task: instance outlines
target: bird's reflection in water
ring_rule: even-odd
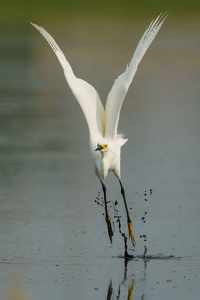
[[[132,283],[130,287],[129,286],[128,297],[127,299],[130,300],[132,299],[132,294],[134,286],[134,280],[132,280]]]
[[[122,280],[118,287],[117,293],[115,296],[115,293],[111,278],[108,288],[107,296],[106,300],[115,299],[124,299],[131,300],[134,292],[135,283],[134,274],[131,274],[132,279],[130,281],[127,292],[126,294],[121,292],[121,287],[125,285],[126,281],[129,279],[127,274],[128,268],[128,263],[131,261],[133,261],[133,258],[129,258],[125,257],[124,260],[124,275]],[[147,264],[149,261],[149,259],[144,256],[146,255],[140,255],[142,256],[135,257],[134,260],[143,259],[144,263],[144,269],[142,273],[142,277],[140,277],[139,281],[145,283],[146,279],[146,274]],[[142,291],[141,300],[143,300],[145,299],[145,295]],[[126,299],[126,295],[127,294],[127,297]]]
[[[123,294],[121,294],[121,286],[124,285],[128,278],[127,277],[128,262],[132,259],[125,257],[124,262],[124,275],[123,279],[119,285],[118,290],[116,295],[115,297],[114,290],[112,283],[112,281],[111,279],[108,288],[107,296],[106,300],[110,300],[112,296],[112,299],[119,299],[122,297],[123,300],[125,296],[123,292]],[[132,298],[134,288],[135,284],[135,280],[133,279],[132,279],[127,291],[127,300],[131,300]],[[143,278],[140,278],[140,282],[142,281],[146,281],[146,275],[147,261],[144,256],[143,258],[144,262],[144,267]],[[145,298],[145,294],[142,294],[141,297],[142,300],[146,299]],[[132,275],[130,276],[135,276],[133,275]]]
[[[113,290],[112,285],[112,281],[111,279],[108,289],[108,291],[106,300],[110,300],[112,295]]]
[[[106,300],[110,300],[113,294],[114,297],[114,294],[112,285],[112,281],[111,279],[108,289],[108,291]],[[127,300],[131,300],[132,299],[132,295],[134,287],[134,280],[132,280],[132,283],[130,287],[129,285]],[[116,296],[116,299],[120,299],[121,289],[120,290],[120,286],[119,284],[118,293]]]
[[[128,288],[127,295],[127,299],[130,300],[132,299],[132,296],[134,292],[134,287],[136,283],[134,279],[133,280],[134,274],[131,275],[132,279],[130,280],[130,277],[128,278],[127,272],[128,270],[128,264],[130,261],[134,261],[143,260],[144,264],[144,268],[142,272],[142,277],[139,278],[140,286],[141,284],[145,284],[146,280],[146,271],[148,263],[151,260],[165,260],[163,261],[170,260],[180,260],[181,258],[182,257],[172,255],[168,256],[158,255],[146,255],[147,248],[145,247],[144,254],[142,255],[129,256],[129,257],[124,256],[124,274],[123,279],[119,285],[118,288],[117,294],[115,297],[114,293],[114,289],[112,286],[112,280],[110,280],[109,286],[106,300],[111,299],[112,296],[114,297],[112,299],[124,299],[125,295],[121,293],[121,286],[124,286],[127,280],[129,279],[130,281],[131,283]],[[143,292],[143,287],[142,290],[141,300],[145,300],[145,295]]]

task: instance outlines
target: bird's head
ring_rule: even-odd
[[[97,145],[97,149],[96,147],[95,151],[102,151],[102,152],[106,149],[107,151],[106,147],[107,149],[107,144],[98,143]]]

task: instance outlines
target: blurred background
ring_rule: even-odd
[[[0,287],[2,299],[10,299],[17,295],[24,299],[71,299],[80,297],[84,299],[105,299],[111,278],[115,282],[127,279],[128,285],[122,297],[127,297],[128,286],[135,282],[133,293],[140,299],[160,299],[178,299],[199,298],[199,282],[200,202],[199,197],[200,175],[200,87],[199,83],[200,73],[200,1],[181,0],[171,1],[88,0],[26,1],[3,0],[0,4],[0,206]],[[123,261],[117,258],[124,253],[124,244],[116,223],[113,244],[109,243],[102,207],[93,202],[102,188],[94,173],[88,143],[88,128],[82,112],[67,84],[57,58],[43,37],[30,25],[29,21],[42,26],[52,35],[66,56],[76,75],[94,86],[104,104],[115,79],[123,72],[130,61],[140,39],[152,20],[165,11],[171,12],[142,60],[123,104],[118,128],[129,140],[122,148],[122,178],[130,209],[137,246],[133,251],[130,241],[128,245],[130,254],[142,255],[146,246],[148,255],[182,256],[181,262],[153,261],[145,266],[142,262],[131,261],[125,277]],[[118,182],[112,173],[105,180],[110,202],[117,200],[122,222],[122,230],[127,233],[126,219]],[[111,217],[114,221],[114,210],[110,208]],[[167,280],[172,280],[171,288]],[[141,220],[145,216],[146,224]]]
[[[149,1],[145,0],[138,1],[124,0],[126,1],[118,0],[103,1],[99,0],[88,0],[84,1],[78,0],[72,0],[42,1],[29,1],[29,2],[20,0],[18,1],[11,0],[7,1],[1,1],[0,7],[1,15],[1,32],[10,33],[18,32],[22,34],[29,32],[30,28],[26,26],[28,21],[45,23],[49,22],[54,28],[62,22],[61,28],[65,26],[64,32],[68,36],[68,31],[72,33],[76,29],[78,28],[81,22],[86,22],[94,25],[92,27],[88,25],[87,31],[90,27],[90,30],[95,29],[95,25],[97,21],[101,21],[102,26],[105,27],[105,20],[110,22],[116,20],[114,21],[126,22],[149,17],[151,18],[157,16],[160,12],[171,11],[171,20],[177,20],[178,17],[194,18],[199,16],[200,4],[198,0],[182,0],[172,1],[174,0],[163,1],[153,0]],[[73,24],[72,28],[67,28],[71,21]]]

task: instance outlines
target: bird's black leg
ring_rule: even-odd
[[[111,222],[110,217],[108,213],[107,205],[106,192],[106,188],[102,180],[100,179],[104,195],[105,211],[105,219],[107,224],[108,232],[109,237],[112,244],[112,238],[113,234]]]
[[[125,207],[127,216],[127,221],[129,233],[129,238],[131,238],[133,245],[133,246],[135,245],[135,241],[132,230],[132,222],[129,215],[127,204],[126,202],[125,191],[122,184],[121,180],[119,178],[119,182],[121,187],[121,193],[123,197]]]

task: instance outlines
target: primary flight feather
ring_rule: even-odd
[[[120,167],[121,147],[127,140],[117,134],[117,130],[120,112],[123,101],[130,85],[136,72],[137,67],[159,30],[168,14],[164,13],[159,15],[156,20],[151,22],[150,26],[145,31],[137,47],[130,63],[122,74],[116,79],[108,96],[105,108],[104,110],[102,103],[98,94],[94,87],[87,82],[75,76],[71,67],[65,56],[53,38],[44,28],[32,23],[31,23],[44,37],[50,45],[55,53],[63,68],[65,77],[73,93],[80,105],[84,114],[88,125],[90,136],[90,140],[89,141],[91,153],[93,159],[95,172],[101,182],[104,194],[105,210],[105,217],[111,243],[113,234],[111,222],[107,207],[106,188],[103,182],[109,171],[113,171],[119,181],[126,211],[129,235],[134,246],[135,243],[132,228],[132,223],[129,214],[125,196],[125,192],[120,177]]]
[[[158,32],[164,21],[167,15],[159,15],[155,21],[151,23],[143,35],[136,49],[132,59],[129,65],[127,65],[126,71],[122,74],[116,79],[112,88],[108,96],[105,109],[105,136],[116,137],[118,123],[120,111],[123,101],[130,85],[137,70],[137,67],[147,50],[150,45]]]

